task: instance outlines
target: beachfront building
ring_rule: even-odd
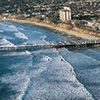
[[[63,9],[59,10],[59,15],[60,21],[65,22],[71,21],[71,9],[68,7],[64,7]]]

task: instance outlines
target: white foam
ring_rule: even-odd
[[[5,76],[2,78],[0,80],[2,83],[9,84],[9,87],[14,91],[18,92],[18,93],[15,97],[15,95],[10,97],[12,98],[9,100],[22,100],[22,98],[24,94],[24,93],[26,90],[29,84],[30,80],[29,76],[27,75],[26,75],[25,71],[24,73],[16,73],[13,75],[9,75]]]
[[[30,55],[32,53],[28,51],[25,51],[25,55],[26,54]]]
[[[88,66],[92,66],[93,64],[96,65],[100,64],[100,62],[97,60],[88,56],[81,54],[82,53],[71,52],[65,49],[60,49],[59,52],[60,56],[61,55],[69,62],[73,65],[76,66],[80,66],[81,69],[81,65],[82,66],[85,66],[83,67],[82,68],[84,68]]]
[[[14,32],[14,33],[17,38],[28,39],[27,35],[26,37],[25,34],[19,31],[16,26],[12,25],[9,25],[7,30],[10,31]]]
[[[76,79],[74,75],[76,74],[74,73],[72,66],[68,62],[65,61],[62,56],[57,56],[57,57],[52,58],[52,61],[48,64],[48,68],[49,68],[48,70],[48,73],[47,74],[49,73],[56,73],[59,74],[57,76],[55,75],[55,78],[57,78],[58,77],[59,79],[58,80],[60,80],[60,79],[63,80],[63,76],[65,80],[67,80],[67,81],[74,81],[75,82]],[[52,76],[50,76],[51,78],[50,79],[54,78],[54,76],[53,77]],[[58,72],[54,72],[58,70]],[[49,66],[51,67],[49,68]],[[64,76],[66,76],[65,78]],[[67,73],[65,74],[65,73]],[[63,73],[62,72],[63,72]],[[60,76],[61,75],[61,76]],[[59,77],[58,76],[59,76]],[[53,79],[54,80],[54,79]]]
[[[43,61],[51,61],[53,59],[48,56],[42,56],[44,57],[40,60]]]
[[[15,47],[15,45],[6,39],[4,38],[2,39],[0,39],[0,47]]]
[[[30,71],[30,76],[32,80],[31,79],[30,85],[27,91],[27,94],[24,95],[24,99],[27,100],[31,100],[31,98],[34,98],[34,100],[42,100],[40,99],[47,100],[66,100],[64,99],[72,100],[76,99],[93,100],[92,96],[85,88],[77,79],[73,68],[67,61],[65,61],[63,57],[58,55],[58,56],[52,58],[50,61],[46,60],[47,61],[43,60],[39,62],[39,63],[35,65],[33,63],[33,68],[38,68]],[[43,56],[42,60],[43,59],[48,58],[47,56]],[[43,52],[45,52],[44,50]]]
[[[0,24],[2,31],[14,32],[12,33],[15,34],[15,37],[23,39],[28,39],[28,37],[23,33],[18,30],[17,27],[11,24],[9,25],[10,24],[4,25],[6,24]]]
[[[27,55],[31,55],[31,52],[27,51],[22,51],[24,52],[11,52],[10,54],[10,52],[6,54],[1,54],[4,56],[18,56]]]
[[[15,35],[15,37],[24,39],[28,39],[28,37],[23,33],[19,31],[14,33]]]
[[[0,29],[4,30],[5,31],[13,32],[14,31],[18,31],[16,27],[15,26],[8,23],[0,23]]]
[[[17,26],[11,25],[9,25],[6,30],[9,31],[13,31],[11,32],[15,31],[14,32],[19,30],[15,27]]]
[[[42,32],[35,30],[37,31],[34,30],[33,32],[38,34],[42,34]]]
[[[0,30],[0,33],[5,32],[2,30]]]
[[[22,31],[24,31],[24,29],[20,27],[18,29]]]
[[[71,58],[73,60],[72,63],[75,64],[81,65],[82,59],[85,63],[86,60],[83,59],[88,58],[85,56],[84,58],[80,57],[83,55],[79,55],[77,60],[77,54],[75,55],[71,55],[75,53],[72,53],[67,50],[67,54],[65,53],[62,51],[59,53],[57,50],[51,50],[53,51],[52,53],[50,48],[50,50],[40,50],[39,52],[37,51],[32,54],[36,53],[37,53],[38,59],[36,59],[38,63],[36,64],[34,64],[31,60],[31,64],[29,61],[28,63],[32,65],[30,66],[26,66],[29,68],[23,67],[27,68],[23,70],[25,70],[25,72],[17,73],[12,74],[14,75],[6,75],[1,78],[0,79],[1,82],[6,84],[10,84],[11,89],[17,91],[18,93],[14,98],[12,95],[12,100],[21,100],[21,98],[24,98],[26,100],[30,100],[34,98],[34,100],[64,100],[68,99],[71,100],[80,99],[89,100],[93,100],[92,96],[85,88],[77,79],[72,65],[69,63],[62,57],[64,55],[62,54],[66,54],[66,55],[65,55],[70,62]],[[18,38],[29,39],[24,35],[26,34],[19,32],[15,25],[9,25],[7,29],[8,31],[13,32],[14,32],[16,37]],[[46,43],[46,36],[40,36],[39,39],[41,40],[36,40],[35,43],[43,45],[43,43]],[[18,54],[25,55],[29,55],[31,54],[29,51],[25,51]],[[0,42],[2,44],[10,44],[10,42],[4,39],[4,42]],[[22,64],[18,63],[18,67],[23,65],[23,62]],[[25,92],[27,88],[27,93],[25,93]],[[91,60],[89,57],[88,61]],[[58,54],[61,54],[62,56],[61,56]],[[27,71],[28,71],[27,75],[26,72]],[[56,54],[53,56],[51,55]],[[95,60],[94,63],[96,62]],[[13,67],[15,66],[14,64]],[[79,59],[79,63],[78,61]],[[30,82],[30,86],[29,84]],[[39,58],[40,57],[42,58]],[[78,63],[75,63],[76,62]]]
[[[43,51],[44,50],[33,51],[33,53],[39,53],[40,54],[41,53],[52,54],[50,55],[55,54],[59,54],[59,52],[54,48],[50,49],[46,49]]]

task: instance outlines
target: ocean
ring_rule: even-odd
[[[24,51],[0,52],[0,100],[100,100],[100,52],[100,48],[88,48],[84,47],[86,48],[69,49],[65,48],[55,49],[57,48],[41,49],[30,51]],[[24,24],[17,23],[9,21],[0,21],[0,46],[14,46],[32,44],[36,45],[43,44],[41,45],[60,43],[72,42],[77,41],[77,38],[70,36],[64,37],[66,36],[62,36],[58,33],[48,29],[32,25]]]

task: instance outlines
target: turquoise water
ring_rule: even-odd
[[[31,51],[13,52],[0,52],[0,100],[99,100],[100,98],[100,68],[100,48],[85,48],[69,50],[65,48],[59,49],[54,49],[50,48],[52,49],[44,49]],[[20,24],[12,22],[4,21],[0,21],[0,32],[1,46],[5,46],[9,44],[10,45],[15,46],[23,44],[45,44],[56,43],[61,42],[61,43],[73,41],[76,41],[76,38],[72,37],[73,36],[65,37],[64,37],[50,30],[43,28],[35,26],[29,25]]]

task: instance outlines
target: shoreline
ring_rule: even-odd
[[[41,27],[49,29],[59,33],[61,35],[66,36],[70,35],[68,36],[73,36],[77,38],[80,38],[90,40],[99,40],[100,38],[100,37],[95,36],[83,33],[78,32],[74,30],[70,30],[66,28],[64,28],[50,24],[42,22],[30,20],[26,20],[14,19],[5,19],[3,20],[11,21],[24,24],[29,24]],[[1,18],[0,20],[2,20]]]

